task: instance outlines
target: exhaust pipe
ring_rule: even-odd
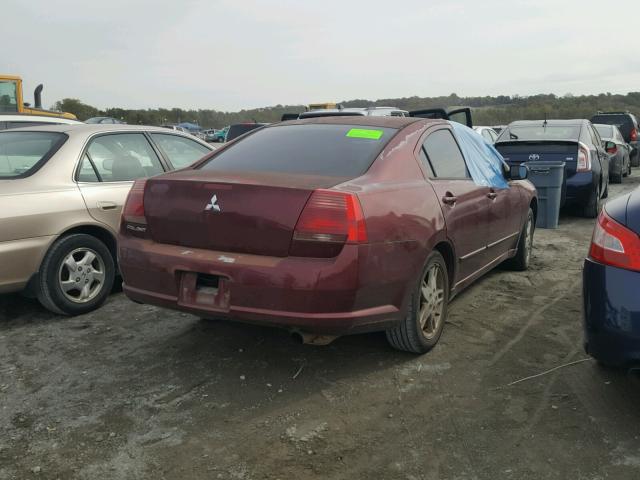
[[[304,332],[298,330],[294,330],[291,334],[293,338],[301,344],[305,344],[323,346],[327,345],[334,341],[339,336],[329,335],[323,335]]]
[[[42,107],[41,93],[43,89],[43,84],[40,84],[35,88],[34,93],[34,104],[35,108],[41,109]]]

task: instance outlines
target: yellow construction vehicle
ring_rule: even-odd
[[[41,94],[44,85],[39,84],[34,91],[34,106],[32,109],[29,103],[24,103],[23,96],[22,79],[17,76],[0,74],[0,114],[5,113],[11,113],[16,114],[56,116],[72,119],[76,119],[76,116],[70,113],[52,111],[42,109]]]
[[[327,102],[323,103],[317,103],[309,104],[307,107],[307,111],[325,109],[334,109],[338,108],[338,105],[334,102]]]

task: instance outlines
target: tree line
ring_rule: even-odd
[[[346,107],[391,106],[406,110],[443,107],[470,106],[473,111],[474,125],[493,125],[506,124],[518,119],[589,118],[598,111],[621,111],[640,112],[640,92],[631,92],[625,95],[606,93],[577,96],[569,94],[562,96],[551,94],[544,94],[528,96],[506,96],[460,97],[454,93],[448,96],[430,97],[407,97],[382,99],[374,101],[358,99],[339,102]],[[55,103],[52,109],[73,113],[82,121],[95,116],[108,116],[120,119],[130,124],[159,125],[170,123],[193,122],[204,128],[221,128],[229,124],[252,121],[269,123],[279,121],[283,113],[304,112],[304,105],[282,105],[229,112],[220,111],[213,109],[190,109],[172,108],[142,109],[108,108],[102,110],[84,103],[80,99],[66,98]]]

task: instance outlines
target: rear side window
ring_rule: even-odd
[[[5,131],[0,134],[0,179],[21,178],[32,174],[57,151],[67,138],[65,134],[50,132],[17,132]]]
[[[274,172],[341,177],[353,177],[361,175],[367,170],[389,140],[397,130],[392,128],[370,127],[351,125],[319,124],[289,125],[268,127],[254,133],[223,150],[200,168],[207,170],[242,172]]]
[[[470,178],[463,156],[454,138],[449,130],[443,129],[430,134],[424,142],[423,147],[425,151],[432,171],[436,178]]]
[[[195,141],[176,135],[151,133],[151,137],[163,153],[169,160],[175,169],[186,167],[193,163],[211,151],[207,148]]]
[[[110,134],[97,137],[91,141],[82,162],[78,178],[81,181],[101,181],[105,182],[120,181],[130,181],[155,175],[164,172],[159,160],[145,136],[138,133]],[[96,176],[91,175],[92,168]]]

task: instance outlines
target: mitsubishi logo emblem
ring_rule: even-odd
[[[221,208],[219,204],[217,202],[217,195],[214,194],[211,198],[210,203],[208,203],[205,207],[205,211],[209,211],[212,210],[217,212],[221,212]]]

